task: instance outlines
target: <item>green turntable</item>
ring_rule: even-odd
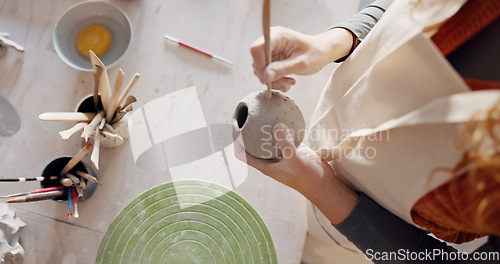
[[[201,263],[205,264],[216,263],[238,264],[243,263],[255,263],[270,264],[277,263],[276,251],[270,234],[263,220],[254,208],[243,198],[236,193],[222,186],[213,183],[196,180],[185,180],[166,183],[147,190],[132,201],[118,214],[109,227],[101,243],[95,263]]]

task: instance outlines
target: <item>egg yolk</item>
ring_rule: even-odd
[[[108,51],[111,46],[112,42],[112,36],[110,31],[105,27],[101,25],[91,25],[84,28],[78,35],[76,41],[76,45],[79,52],[84,56],[89,57],[89,50],[91,50],[98,56],[102,56]]]

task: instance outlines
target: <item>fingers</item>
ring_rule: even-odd
[[[286,92],[290,90],[292,86],[296,84],[296,80],[294,78],[288,77],[283,77],[283,78],[276,80],[273,81],[272,86],[273,89],[278,90],[284,92]],[[256,75],[260,80],[261,78],[261,76],[260,78],[255,70],[254,71],[254,75]],[[266,83],[261,81],[262,85]]]
[[[264,38],[260,37],[251,44],[250,50],[253,60],[253,62],[252,67],[253,65],[255,75],[260,79],[261,83],[263,82],[263,77],[264,71],[267,65],[266,60],[264,42]]]
[[[296,82],[295,79],[288,77],[286,77],[273,82],[272,88],[279,91],[286,92],[290,90],[292,85],[295,85]]]
[[[265,68],[264,73],[262,78],[265,83],[269,81],[273,82],[277,80],[281,79],[291,74],[302,74],[307,66],[306,57],[304,56],[298,56],[294,57],[291,57],[284,60],[275,61],[271,63]]]
[[[276,143],[280,148],[282,155],[283,159],[288,159],[286,160],[295,159],[297,156],[297,149],[295,145],[293,136],[291,132],[288,128],[287,126],[282,123],[277,123],[273,128],[273,132]]]
[[[260,37],[251,44],[250,50],[253,60],[253,66],[255,74],[263,84],[270,82],[273,82],[284,77],[289,74],[294,72],[287,72],[294,69],[290,66],[293,66],[294,62],[289,60],[290,55],[295,51],[295,40],[294,36],[297,32],[281,27],[271,27],[271,54],[273,62],[267,65],[265,47],[264,38]],[[275,67],[271,66],[278,62],[285,62],[285,68],[280,63]],[[291,64],[293,65],[286,65]]]
[[[270,163],[274,163],[276,161],[272,160],[268,160],[260,159],[256,157],[249,154],[248,153],[240,143],[237,139],[236,141],[233,142],[234,151],[235,155],[236,158],[252,167],[253,167],[262,172],[265,173],[267,167]]]

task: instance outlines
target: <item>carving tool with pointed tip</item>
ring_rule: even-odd
[[[193,46],[180,41],[177,39],[168,35],[164,35],[165,38],[175,43],[176,43],[180,46],[182,46],[197,52],[206,56],[220,61],[226,63],[230,65],[232,65],[234,64],[230,61],[217,55],[215,55],[206,51],[200,49]]]

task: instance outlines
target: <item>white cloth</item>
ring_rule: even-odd
[[[309,141],[311,146],[329,160],[337,174],[354,188],[367,194],[381,205],[402,219],[412,224],[410,213],[412,206],[421,197],[450,178],[446,172],[432,174],[437,168],[452,168],[460,158],[462,153],[456,148],[460,124],[470,119],[478,109],[491,106],[500,100],[500,92],[494,91],[470,92],[465,83],[439,51],[428,37],[434,32],[436,27],[459,10],[466,0],[449,0],[445,1],[423,0],[414,8],[410,8],[408,0],[401,0],[393,3],[367,37],[346,61],[337,69],[323,93],[315,113]],[[310,237],[322,237],[326,231],[331,237],[339,234],[329,223],[315,222],[308,226],[321,225],[323,230],[310,229]],[[334,240],[340,239],[335,237],[328,244],[332,248],[337,246]],[[310,251],[304,250],[304,256],[315,255]],[[333,260],[324,263],[338,263]]]

